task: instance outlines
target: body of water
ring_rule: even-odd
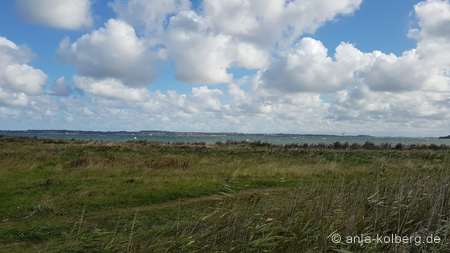
[[[322,143],[327,144],[331,144],[338,141],[342,143],[348,142],[350,144],[354,143],[363,144],[367,141],[373,142],[377,145],[384,143],[389,143],[393,145],[400,143],[408,145],[413,144],[443,144],[450,145],[450,139],[440,139],[433,137],[422,137],[418,138],[408,137],[383,137],[361,136],[339,136],[283,135],[266,135],[244,134],[230,134],[222,133],[218,134],[196,133],[151,132],[118,132],[114,133],[108,132],[75,132],[69,131],[65,132],[59,131],[55,132],[49,131],[0,131],[0,135],[33,137],[42,138],[70,140],[73,139],[78,140],[91,141],[117,142],[136,141],[143,140],[161,142],[165,143],[182,142],[186,143],[203,142],[207,144],[213,144],[217,142],[226,142],[227,140],[238,141],[256,141],[267,142],[275,144],[289,144],[293,143],[302,144],[318,144]]]

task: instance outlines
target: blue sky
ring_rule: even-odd
[[[26,129],[135,130],[159,129],[173,131],[211,131],[316,133],[335,134],[346,128],[353,129],[353,134],[370,134],[424,136],[446,135],[449,124],[449,50],[450,4],[448,0],[406,1],[369,0],[319,1],[247,0],[228,1],[210,0],[197,1],[181,0],[78,1],[68,0],[13,0],[0,3],[0,63],[0,129]]]

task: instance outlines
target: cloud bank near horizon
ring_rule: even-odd
[[[237,0],[231,1],[203,0],[195,10],[189,0],[127,0],[114,0],[107,5],[118,15],[97,28],[91,29],[76,40],[65,38],[55,50],[56,57],[61,63],[73,66],[78,74],[72,77],[65,76],[50,81],[44,71],[27,65],[34,56],[30,48],[18,45],[4,37],[0,37],[0,120],[17,129],[40,128],[59,128],[93,130],[127,130],[156,129],[182,131],[218,131],[312,133],[338,133],[347,128],[349,133],[398,133],[401,128],[402,135],[445,135],[450,123],[450,2],[446,0],[427,0],[414,5],[413,17],[417,20],[418,27],[410,29],[406,36],[417,41],[417,46],[398,55],[390,54],[379,51],[363,52],[350,42],[343,42],[335,48],[326,48],[322,42],[309,36],[326,23],[358,11],[362,0],[335,1],[331,0],[304,1],[266,0]],[[29,21],[69,30],[92,27],[92,1],[59,1],[56,7],[44,7],[53,2],[49,1],[35,9],[25,0],[16,0],[20,12],[29,13]],[[175,80],[191,86],[191,93],[181,94],[176,90],[148,90],[158,78],[161,66],[172,62]],[[252,70],[255,74],[237,78],[233,74],[234,69]],[[55,22],[69,8],[76,8],[64,22]]]

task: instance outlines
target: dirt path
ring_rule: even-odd
[[[222,202],[232,199],[236,200],[237,199],[241,201],[248,201],[252,194],[257,193],[266,197],[280,196],[280,194],[284,196],[295,189],[291,187],[284,188],[275,188],[255,189],[245,190],[225,195],[221,194],[209,195],[196,198],[186,198],[148,206],[122,208],[118,208],[108,211],[108,215],[105,215],[105,211],[89,215],[89,220],[94,220],[103,219],[107,217],[112,218],[128,216],[133,216],[137,211],[138,215],[150,215],[153,213],[160,213],[166,210],[173,212],[173,210],[181,210],[201,208],[206,206],[215,207]]]

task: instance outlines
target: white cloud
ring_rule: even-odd
[[[54,82],[51,88],[52,93],[51,94],[51,95],[56,96],[67,96],[71,95],[73,91],[72,87],[67,84],[65,77],[61,77],[55,82]]]
[[[21,64],[29,62],[34,56],[34,55],[28,47],[24,46],[19,46],[17,45],[13,42],[5,38],[0,36],[0,69],[3,69],[12,64]]]
[[[368,85],[372,90],[377,91],[405,92],[422,90],[423,91],[450,91],[450,77],[448,73],[450,66],[450,2],[447,0],[428,0],[417,4],[414,8],[416,17],[418,18],[420,29],[411,29],[407,35],[418,40],[417,48],[412,50],[406,51],[399,57],[392,54],[388,55],[376,51],[368,55],[372,58],[371,63],[367,67],[362,68],[358,76],[364,84]]]
[[[40,70],[34,68],[26,64],[32,59],[34,55],[29,48],[23,46],[19,46],[3,37],[0,37],[0,103],[12,106],[22,107],[28,104],[28,95],[40,94],[47,78],[47,75]]]
[[[176,61],[175,70],[177,79],[189,83],[208,83],[213,84],[230,82],[233,75],[226,73],[231,61],[227,49],[230,37],[221,35],[217,36],[211,33],[208,20],[196,15],[193,11],[188,12],[182,12],[172,18],[168,30],[168,36],[167,45],[169,48],[170,56]]]
[[[168,98],[173,107],[187,114],[196,114],[210,112],[218,112],[222,109],[222,105],[219,99],[223,97],[223,92],[217,89],[210,89],[206,86],[199,87],[193,87],[191,94],[185,94],[179,95],[174,91],[169,92],[169,96]]]
[[[144,113],[152,113],[166,117],[166,119],[175,117],[190,118],[194,115],[206,113],[219,113],[223,110],[223,106],[219,100],[224,97],[223,91],[216,89],[210,89],[206,86],[199,87],[193,87],[191,93],[187,94],[179,94],[175,91],[171,90],[167,90],[167,95],[163,94],[159,91],[153,92],[149,94],[149,100],[143,103],[137,105],[142,108]]]
[[[117,14],[119,19],[125,20],[128,23],[154,33],[159,34],[163,33],[164,29],[164,25],[166,25],[166,19],[168,15],[175,14],[183,10],[189,10],[191,5],[190,0],[130,0],[126,1],[122,0],[116,0],[108,4]]]
[[[148,91],[144,88],[132,88],[128,87],[123,84],[118,80],[113,78],[97,79],[86,77],[74,76],[73,79],[75,86],[81,89],[90,93],[113,99],[119,99],[129,101],[133,101],[142,102],[148,100]]]
[[[192,94],[191,99],[201,106],[200,108],[199,108],[201,112],[206,111],[220,111],[222,107],[222,105],[219,99],[223,96],[223,92],[217,89],[210,90],[207,86],[203,86],[201,87],[194,87],[192,90]]]
[[[210,17],[213,25],[221,32],[246,41],[266,46],[271,46],[275,43],[280,41],[283,37],[288,37],[288,41],[292,41],[305,33],[313,33],[325,22],[333,19],[339,14],[350,14],[359,8],[362,0],[346,0],[342,1],[326,0],[311,0],[305,1],[295,0],[291,1],[279,0],[233,0],[229,1],[213,0],[204,0],[202,4],[205,16]]]
[[[367,85],[374,91],[389,91],[396,92],[422,90],[444,91],[449,89],[448,85],[450,81],[450,78],[441,75],[439,68],[437,68],[420,59],[416,50],[405,51],[402,56],[398,57],[392,54],[388,55],[377,52],[370,54],[373,58],[372,63],[368,67],[361,70],[358,74],[361,82]]]
[[[23,18],[32,22],[43,24],[53,27],[74,30],[86,27],[88,28],[92,26],[93,21],[90,8],[91,4],[91,0],[41,0],[37,1],[33,0],[16,0],[18,10]]]
[[[279,58],[272,61],[268,68],[261,71],[261,87],[279,92],[302,92],[325,93],[334,92],[357,85],[365,85],[375,91],[405,92],[410,91],[449,91],[450,77],[445,71],[446,67],[423,58],[416,49],[406,51],[399,57],[393,54],[388,55],[378,51],[370,53],[363,53],[350,44],[342,43],[336,49],[335,60],[327,56],[327,50],[320,41],[309,38],[303,38],[294,48],[282,53]]]
[[[359,120],[371,122],[372,121],[397,122],[414,122],[422,119],[433,120],[440,120],[450,117],[450,92],[441,93],[417,91],[399,93],[372,91],[366,86],[361,86],[352,91],[342,91],[331,97],[332,103],[331,111],[334,118],[338,120]]]
[[[190,84],[199,84],[203,83],[210,84],[227,83],[232,81],[233,75],[227,72],[227,69],[234,67],[242,67],[250,69],[256,69],[264,66],[267,62],[269,54],[252,44],[235,41],[231,36],[215,33],[209,21],[209,18],[202,17],[191,11],[184,11],[171,18],[167,33],[166,41],[170,57],[176,62],[175,69],[177,79]]]
[[[353,64],[351,60],[346,60],[349,56],[345,53],[352,53],[356,50],[352,45],[342,44],[336,49],[336,61],[327,56],[327,50],[320,41],[315,40],[311,38],[303,38],[291,49],[286,52],[282,52],[281,57],[273,60],[268,68],[262,71],[261,77],[263,83],[263,87],[272,90],[278,90],[284,92],[302,92],[325,93],[337,91],[343,89],[347,86],[355,84],[353,74],[357,65]],[[348,51],[343,54],[344,49]]]
[[[110,19],[105,25],[105,27],[84,35],[75,42],[71,44],[68,38],[64,39],[61,43],[57,53],[57,58],[68,64],[74,65],[78,72],[84,76],[101,79],[106,78],[112,78],[120,80],[124,85],[135,88],[147,86],[157,79],[157,74],[154,66],[154,62],[156,57],[147,47],[144,40],[137,37],[134,28],[121,20]]]
[[[421,2],[414,6],[415,14],[419,21],[420,28],[420,37],[443,37],[450,38],[450,2],[447,0],[429,0]]]
[[[29,104],[28,103],[29,100],[27,95],[23,93],[19,93],[7,91],[3,90],[0,86],[0,104],[6,105],[14,107],[25,107]]]
[[[323,114],[325,110],[325,106],[319,94],[301,93],[276,93],[266,90],[261,87],[261,77],[258,75],[254,77],[245,77],[229,85],[229,94],[235,98],[231,101],[228,113],[231,115],[263,115],[267,116],[271,115],[287,119],[300,119],[298,118],[301,114],[303,119],[306,115],[304,114]],[[245,89],[241,88],[244,86],[250,86]]]
[[[312,33],[325,22],[333,19],[340,14],[344,15],[353,13],[359,6],[362,0],[330,1],[332,0],[304,1],[264,0],[235,0],[229,1],[207,0],[203,1],[199,13],[189,10],[190,2],[186,0],[152,1],[135,0],[125,1],[116,0],[109,5],[118,13],[118,17],[132,24],[150,31],[151,36],[147,37],[147,44],[152,45],[159,43],[167,47],[170,58],[176,62],[175,69],[177,80],[191,84],[208,84],[229,83],[234,77],[227,71],[232,68],[239,67],[250,69],[257,69],[264,68],[267,64],[273,48],[277,43],[287,45],[295,39],[307,32]],[[170,15],[169,24],[165,23]],[[167,31],[163,30],[167,24]]]
[[[415,15],[419,22],[420,29],[410,29],[408,36],[418,40],[417,52],[421,60],[427,61],[428,64],[446,69],[450,69],[450,2],[447,0],[428,0],[415,5]]]
[[[25,64],[11,64],[6,67],[2,75],[3,77],[3,83],[4,87],[8,88],[13,91],[19,92],[23,92],[29,94],[39,94],[41,91],[47,77],[43,72]]]
[[[16,110],[12,110],[8,108],[4,107],[0,107],[0,114],[1,116],[12,117],[16,117],[20,116],[20,112],[19,112]]]
[[[363,66],[357,74],[359,83],[358,87],[351,91],[341,91],[331,96],[331,112],[337,120],[360,120],[370,122],[378,121],[399,124],[405,124],[409,127],[422,125],[431,127],[439,121],[445,125],[444,119],[450,118],[450,77],[449,73],[450,65],[450,29],[450,2],[446,0],[428,0],[414,5],[415,13],[420,29],[410,29],[408,36],[418,40],[417,49],[406,51],[399,57],[392,54],[387,55],[377,51],[368,54],[364,54],[364,58],[368,58],[370,63]]]
[[[257,69],[264,68],[267,64],[273,47],[277,42],[292,41],[306,32],[312,33],[326,21],[334,19],[336,15],[353,13],[360,5],[361,0],[334,1],[325,0],[317,1],[291,1],[287,3],[283,0],[263,0],[237,0],[229,1],[205,0],[202,4],[203,11],[201,15],[197,14],[192,11],[184,11],[171,18],[166,41],[170,56],[176,63],[175,69],[177,79],[191,84],[214,84],[230,82],[234,77],[226,71],[234,67],[241,67],[249,69]]]

